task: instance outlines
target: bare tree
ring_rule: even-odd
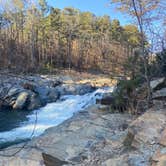
[[[147,40],[151,40],[150,39],[150,34],[147,34],[147,29],[149,24],[150,25],[154,23],[158,17],[158,9],[161,3],[161,0],[152,0],[154,1],[148,0],[128,0],[124,1],[118,0],[112,0],[113,3],[115,3],[119,4],[118,9],[128,14],[135,19],[137,23],[135,24],[138,26],[141,36],[141,42],[140,46],[141,52],[141,56],[140,56],[143,62],[144,70],[143,76],[144,76],[146,81],[148,94],[147,97],[147,101],[149,107],[152,99],[150,84],[150,75],[148,69],[148,47],[146,46]],[[148,35],[148,39],[147,38]]]

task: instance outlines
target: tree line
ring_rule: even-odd
[[[4,2],[0,0],[0,68],[24,71],[38,71],[42,69],[47,69],[51,70],[55,68],[73,68],[79,70],[96,70],[107,71],[115,73],[120,73],[125,72],[123,64],[128,57],[134,54],[134,51],[139,47],[141,40],[141,36],[136,25],[129,25],[121,26],[119,20],[112,20],[108,15],[100,16],[96,16],[90,12],[82,12],[75,8],[67,7],[62,10],[48,5],[46,0],[29,1],[23,0],[9,0]]]

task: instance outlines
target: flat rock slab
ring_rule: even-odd
[[[131,144],[132,147],[138,148],[143,146],[144,145],[152,145],[158,142],[161,136],[162,132],[165,128],[166,124],[166,112],[163,110],[159,111],[155,111],[149,110],[130,124],[128,135],[128,136],[132,137]]]
[[[152,160],[156,162],[156,161],[163,162],[165,155],[165,153],[159,153],[159,151],[166,152],[162,149],[164,148],[160,148],[160,144],[165,144],[165,139],[166,119],[166,113],[164,109],[162,110],[150,110],[145,113],[130,124],[127,136],[124,142],[127,146],[130,146],[135,149],[134,151],[130,151],[128,160],[131,166],[150,166],[150,160],[154,154],[154,156]],[[159,166],[161,165],[157,165],[155,166]]]

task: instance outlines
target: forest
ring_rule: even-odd
[[[135,25],[131,24],[123,26],[121,25],[119,20],[112,20],[108,15],[100,16],[96,16],[90,12],[83,12],[77,9],[71,7],[67,7],[62,10],[48,5],[45,0],[40,0],[36,2],[28,2],[25,0],[14,0],[12,1],[1,2],[0,15],[0,68],[26,72],[51,71],[56,68],[60,68],[75,69],[81,71],[94,70],[119,74],[123,75],[124,69],[123,63],[132,55],[134,54],[134,50],[138,49],[141,42],[141,38],[138,29]]]

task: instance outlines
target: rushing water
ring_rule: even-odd
[[[36,123],[35,130],[33,134],[33,136],[38,136],[44,132],[44,130],[50,127],[55,126],[72,117],[73,113],[80,111],[91,105],[95,104],[97,98],[101,98],[104,93],[110,92],[114,89],[112,88],[102,88],[104,89],[99,89],[93,92],[94,93],[89,93],[81,96],[77,95],[76,96],[72,95],[64,96],[57,102],[48,104],[44,107],[37,110],[35,110],[30,113],[26,112],[28,111],[23,112],[13,111],[14,112],[8,111],[1,111],[0,114],[1,121],[0,134],[0,143],[1,145],[5,144],[9,142],[15,142],[23,140],[30,138],[34,129],[34,125],[36,121]]]

